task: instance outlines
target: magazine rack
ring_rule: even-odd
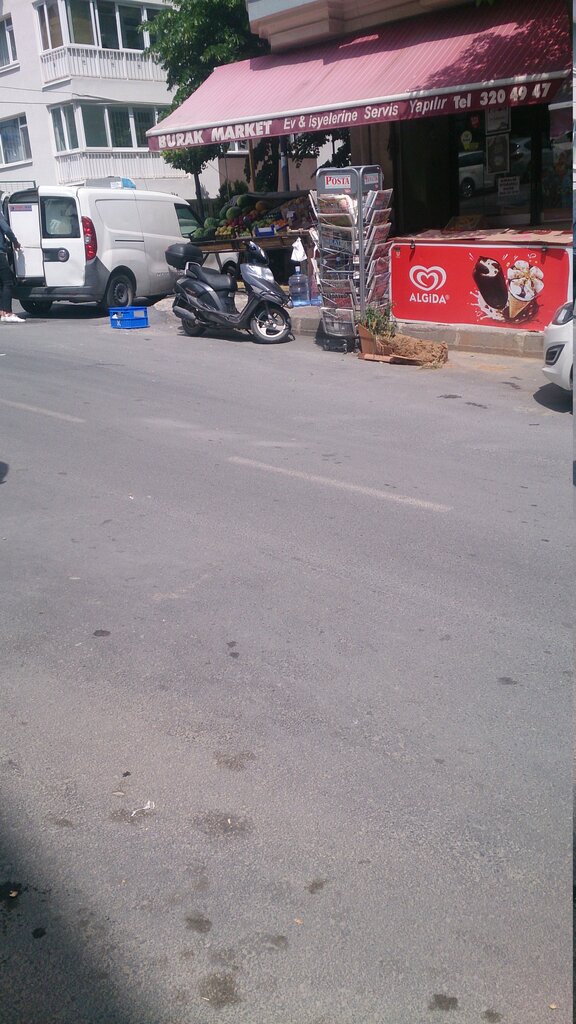
[[[316,173],[316,193],[310,196],[318,221],[317,243],[319,259],[315,269],[322,306],[323,327],[326,334],[344,339],[344,344],[356,336],[356,321],[365,311],[367,305],[386,305],[389,297],[389,253],[391,245],[387,240],[390,230],[392,188],[384,191],[382,169],[375,165],[339,169],[321,168]]]

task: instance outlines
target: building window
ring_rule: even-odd
[[[0,164],[5,165],[31,160],[31,154],[26,116],[22,115],[12,119],[0,122]]]
[[[121,28],[122,42],[123,48],[144,50],[144,37],[140,27],[143,21],[141,8],[137,8],[119,5],[118,9]]]
[[[108,0],[99,0],[96,6],[97,17],[99,25],[100,37],[102,47],[110,49],[119,49],[119,42],[118,27],[116,13],[116,5]]]
[[[4,67],[17,61],[17,55],[12,23],[11,17],[8,16],[0,21],[0,67]]]
[[[82,105],[81,108],[86,146],[90,148],[109,148],[110,144],[108,138],[105,116],[105,108],[100,106],[90,105]]]
[[[147,148],[148,144],[145,132],[155,125],[155,112],[153,108],[142,107],[144,108],[133,108],[136,139],[136,145],[141,148]]]
[[[58,6],[56,0],[42,4],[38,8],[42,45],[43,50],[48,50],[63,46],[63,38]]]
[[[65,0],[66,28],[64,37],[60,20],[58,0],[46,0],[37,7],[43,51],[50,50],[66,44],[97,46],[107,49],[127,49],[143,51],[151,43],[147,26],[152,23],[160,8],[153,8],[115,3],[111,0]]]
[[[78,149],[78,138],[75,120],[73,105],[68,105],[58,108],[54,108],[51,112],[56,148],[57,152]]]
[[[148,149],[145,132],[166,114],[165,108],[145,107],[131,107],[120,105],[101,106],[82,104],[80,108],[83,124],[86,147],[104,149]],[[58,134],[55,126],[56,143],[58,148]]]
[[[76,44],[95,45],[95,40],[91,10],[91,4],[85,0],[68,0],[67,7],[67,12],[70,41]]]
[[[108,112],[110,129],[111,144],[113,148],[133,148],[133,145],[130,121],[130,113],[128,107],[111,107]]]

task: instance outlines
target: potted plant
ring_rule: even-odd
[[[396,324],[393,318],[391,306],[388,304],[380,307],[369,305],[358,321],[358,330],[361,352],[376,355],[389,355],[392,351],[391,342],[396,332]]]
[[[370,360],[436,367],[443,365],[448,360],[448,348],[446,343],[418,339],[397,332],[391,304],[380,306],[368,306],[358,321],[358,333],[360,341],[361,357]]]

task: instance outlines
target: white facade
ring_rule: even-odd
[[[144,53],[148,40],[145,23],[152,20],[161,5],[109,0],[0,0],[0,191],[9,191],[16,184],[69,184],[110,177],[130,178],[138,188],[171,192],[188,199],[195,198],[194,178],[170,167],[160,155],[149,151],[144,132],[165,114],[171,100],[163,70]],[[204,171],[201,180],[207,195],[215,195],[220,183],[216,161]],[[144,22],[143,34],[137,27]]]

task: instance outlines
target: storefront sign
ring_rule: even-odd
[[[470,89],[464,88],[444,94],[367,104],[359,107],[275,118],[196,129],[167,131],[148,139],[149,149],[161,151],[298,133],[348,128],[369,124],[465,112],[471,110],[485,110],[549,102],[563,83],[564,79],[542,80],[517,85],[510,85],[497,88]]]
[[[520,193],[520,176],[508,176],[498,178],[498,199],[514,196],[518,196]]]
[[[540,332],[551,320],[557,308],[570,298],[570,253],[569,249],[519,246],[474,246],[417,243],[415,249],[406,241],[392,244],[391,265],[391,299],[394,316],[400,320],[491,326]]]
[[[351,177],[349,174],[325,174],[323,185],[326,190],[335,190],[337,191],[350,190],[352,186]]]

